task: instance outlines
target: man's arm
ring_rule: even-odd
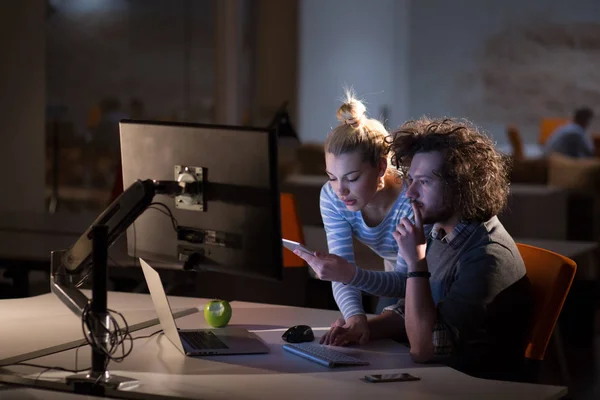
[[[425,362],[431,360],[434,356],[434,347],[432,337],[436,319],[436,310],[431,291],[430,283],[428,278],[420,277],[407,278],[406,287],[405,312],[406,330],[411,348],[410,352],[411,356],[415,362]],[[415,266],[409,266],[409,272],[428,272],[428,268],[426,258],[417,262]]]
[[[400,313],[389,310],[384,310],[382,313],[373,318],[369,319],[368,323],[371,339],[381,339],[388,338],[400,341],[405,341],[407,340],[404,320]]]
[[[413,224],[408,218],[402,218],[393,235],[398,244],[406,262],[408,271],[406,285],[405,310],[405,322],[406,332],[411,346],[410,355],[417,362],[426,362],[434,357],[434,349],[432,337],[436,318],[436,311],[431,292],[428,276],[428,268],[426,256],[426,240],[422,218],[420,210],[412,203],[415,220]]]
[[[430,361],[435,355],[448,353],[454,342],[461,341],[478,340],[479,333],[483,331],[489,314],[489,307],[499,294],[521,278],[525,273],[519,261],[506,247],[496,243],[490,243],[468,250],[459,257],[459,267],[456,278],[447,294],[435,307],[432,298],[428,278],[408,278],[407,283],[407,293],[405,307],[405,315],[407,334],[411,344],[411,354],[416,362]],[[424,266],[415,270],[424,270]]]

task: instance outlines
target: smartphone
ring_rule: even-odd
[[[298,249],[301,251],[314,256],[314,252],[303,245],[297,242],[291,240],[283,239],[282,240],[283,246],[287,248],[292,251]]]
[[[393,382],[416,381],[420,380],[420,377],[415,376],[408,373],[398,373],[394,374],[382,374],[366,375],[365,378],[366,381],[374,383]]]

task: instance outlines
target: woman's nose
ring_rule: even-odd
[[[338,187],[338,193],[340,196],[348,193],[348,190],[346,186],[340,183]]]

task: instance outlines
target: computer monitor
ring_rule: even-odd
[[[120,124],[121,150],[123,173],[123,184],[125,189],[139,179],[166,180],[184,180],[197,179],[202,182],[201,202],[184,196],[173,198],[163,195],[156,195],[153,201],[165,204],[178,222],[175,229],[171,218],[158,210],[148,209],[127,229],[128,254],[188,269],[208,270],[256,277],[282,279],[282,253],[277,162],[276,131],[269,129],[182,123],[122,120]]]

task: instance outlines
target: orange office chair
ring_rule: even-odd
[[[559,361],[563,377],[568,381],[568,374],[559,334],[558,327],[555,328],[557,321],[574,278],[576,270],[576,263],[572,260],[559,254],[540,248],[524,244],[516,243],[519,251],[524,261],[528,277],[531,282],[534,300],[534,313],[531,334],[525,353],[526,359],[539,361],[543,360],[551,335],[556,342]]]
[[[554,118],[543,118],[540,123],[540,131],[538,141],[539,145],[544,145],[556,128],[571,121],[567,118]]]
[[[293,194],[289,193],[280,193],[281,226],[282,237],[291,240],[304,244],[304,237],[301,223],[298,216],[295,198]],[[283,260],[284,267],[305,267],[306,265],[304,261],[289,250],[284,247]]]

